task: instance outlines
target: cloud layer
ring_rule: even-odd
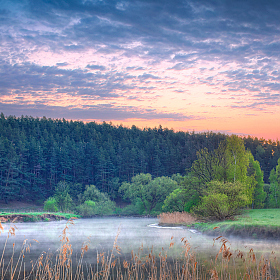
[[[7,1],[1,0],[0,16],[0,110],[6,114],[42,116],[85,120],[114,121],[130,124],[135,123],[144,126],[152,126],[160,123],[176,129],[191,130],[219,130],[256,135],[275,139],[280,137],[280,126],[277,122],[280,117],[280,17],[280,1],[188,1],[145,1],[77,0],[57,1],[35,0]]]

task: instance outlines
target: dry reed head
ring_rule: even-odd
[[[184,224],[189,225],[194,223],[195,221],[196,223],[196,218],[192,215],[190,213],[184,212],[174,212],[170,213],[161,213],[158,217],[160,225],[161,224]]]
[[[1,234],[4,230],[3,226],[2,225],[0,220],[0,236]]]

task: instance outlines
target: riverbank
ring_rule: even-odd
[[[67,220],[71,218],[79,218],[81,216],[70,213],[63,213],[59,212],[55,213],[47,212],[43,211],[43,206],[30,203],[15,201],[10,202],[6,204],[2,201],[0,201],[0,223],[11,222],[15,223],[20,222],[29,222],[48,221]]]
[[[221,235],[228,237],[233,236],[237,236],[245,238],[253,238],[257,239],[262,238],[275,239],[280,238],[280,209],[253,209],[249,210],[246,210],[242,215],[238,216],[233,220],[229,220],[218,222],[198,223],[194,223],[193,226],[196,229],[205,234],[216,236]]]
[[[221,236],[227,237],[236,236],[244,238],[265,239],[276,239],[280,238],[280,209],[251,209],[249,210],[245,210],[243,214],[235,217],[235,219],[231,220],[221,221],[217,222],[202,222],[194,219],[186,213],[171,213],[159,216],[159,225],[162,226],[178,226],[178,225],[197,230],[201,233],[217,237],[223,235]],[[178,219],[179,214],[185,219]]]
[[[59,213],[39,212],[19,213],[7,213],[4,212],[0,213],[0,221],[1,223],[10,222],[14,223],[19,222],[30,222],[47,221],[45,222],[52,221],[63,220],[67,220],[71,218],[79,218],[79,216],[74,214],[68,213]]]

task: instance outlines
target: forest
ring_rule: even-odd
[[[95,122],[68,121],[64,119],[35,118],[28,116],[6,116],[1,112],[0,124],[0,200],[7,202],[14,200],[28,201],[40,204],[66,190],[73,199],[82,203],[90,204],[91,199],[86,198],[89,193],[106,196],[110,200],[118,203],[132,201],[128,193],[124,192],[124,185],[130,183],[141,174],[146,174],[146,180],[152,182],[159,178],[172,178],[180,185],[178,177],[186,178],[190,172],[194,172],[194,166],[205,154],[210,155],[221,149],[221,145],[231,136],[219,133],[207,132],[203,133],[185,132],[160,127],[139,129],[135,125],[130,128],[120,125],[116,126],[105,122],[99,124]],[[271,172],[276,172],[280,155],[280,142],[247,136],[241,139],[245,149],[250,152],[253,158],[252,162],[257,161],[261,170],[263,181],[263,188],[267,193],[272,190],[270,185]]]

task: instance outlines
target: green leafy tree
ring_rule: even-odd
[[[203,190],[208,188],[207,184],[212,181],[219,181],[224,183],[231,182],[233,183],[238,182],[242,183],[246,189],[246,194],[249,201],[254,207],[259,208],[264,206],[263,202],[264,202],[266,195],[263,189],[263,174],[257,161],[255,161],[250,151],[245,150],[244,141],[236,135],[232,135],[224,141],[220,143],[218,148],[210,153],[206,148],[198,152],[198,159],[192,164],[192,175],[198,178],[203,185]],[[198,192],[200,196],[202,195],[201,188]]]
[[[249,156],[245,149],[244,142],[241,138],[235,135],[231,135],[233,136],[228,137],[226,141],[226,150],[230,166],[228,169],[228,181],[237,182],[235,181],[245,182],[246,180],[247,174],[247,170],[249,163]]]
[[[269,200],[268,204],[270,208],[279,208],[280,206],[280,185],[278,182],[277,169],[272,169],[270,173],[269,179],[270,183],[269,192]],[[277,168],[279,166],[278,164]]]
[[[62,181],[58,183],[55,188],[55,193],[54,197],[57,203],[57,205],[60,211],[64,211],[62,212],[68,211],[73,209],[73,201],[69,193],[69,184],[63,181]]]
[[[215,152],[209,152],[207,148],[204,148],[197,152],[197,160],[193,162],[191,170],[193,175],[201,180],[201,182],[206,183],[211,181],[215,179],[217,174],[217,169],[218,165],[217,158],[215,155]]]
[[[163,206],[163,211],[173,212],[176,211],[183,211],[190,212],[191,208],[197,205],[200,201],[200,196],[202,196],[205,185],[196,177],[191,174],[187,174],[189,175],[182,177],[179,181],[179,187],[169,194],[165,200]]]
[[[250,180],[248,180],[248,182],[254,190],[253,191],[253,199],[252,208],[263,208],[264,206],[264,202],[266,198],[267,194],[264,190],[264,186],[263,173],[260,167],[260,165],[258,161],[253,159],[255,158],[253,156],[250,152],[249,155],[249,166],[247,170],[247,175]]]
[[[162,210],[165,212],[180,212],[184,211],[186,202],[185,203],[185,198],[183,194],[183,190],[181,188],[177,188],[179,189],[176,189],[168,195],[166,199],[164,201],[164,205],[163,203]]]
[[[177,182],[173,180],[168,177],[158,177],[153,180],[151,174],[145,174],[141,173],[132,178],[131,183],[123,183],[121,186],[119,191],[124,194],[124,196],[130,199],[134,204],[139,198],[142,203],[145,210],[146,214],[150,215],[152,211],[157,207],[157,204],[162,204],[168,194],[178,187]],[[159,209],[162,207],[158,207]]]

